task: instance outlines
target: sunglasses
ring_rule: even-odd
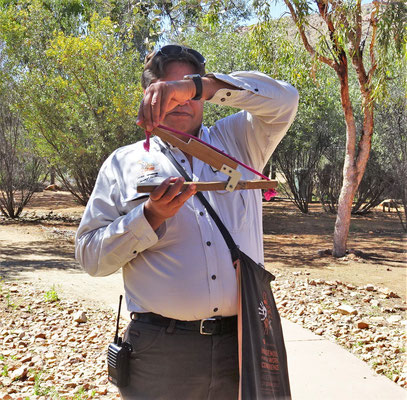
[[[164,57],[168,57],[175,58],[179,57],[184,53],[190,54],[191,55],[200,63],[204,65],[205,65],[206,61],[204,57],[197,51],[190,48],[183,47],[178,45],[166,45],[161,48],[156,52],[155,56],[160,55]]]

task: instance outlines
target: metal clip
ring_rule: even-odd
[[[224,164],[223,164],[220,170],[222,172],[230,177],[227,182],[225,189],[226,190],[230,192],[233,192],[241,178],[242,174],[238,171]]]

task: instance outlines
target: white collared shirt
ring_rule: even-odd
[[[142,182],[159,182],[170,176],[180,175],[168,158],[160,152],[158,142],[162,142],[160,138],[153,137],[149,153],[145,151],[141,142],[117,149],[104,163],[100,170],[94,189],[86,208],[76,236],[76,258],[91,276],[105,276],[122,269],[128,311],[151,312],[182,320],[194,320],[217,316],[237,315],[237,283],[230,253],[218,228],[196,196],[189,199],[181,208],[175,216],[166,220],[157,231],[153,230],[144,216],[143,205],[149,196],[137,192],[137,183]],[[220,89],[209,102],[240,108],[244,111],[220,120],[211,128],[202,127],[200,134],[201,139],[256,169],[261,171],[294,119],[298,102],[298,93],[291,85],[274,80],[258,72],[236,72],[229,75],[213,74],[216,78],[229,83],[243,90]],[[261,190],[238,190],[231,193],[226,191],[203,192],[240,248],[255,261],[263,264]],[[171,148],[173,155],[194,181],[225,181],[227,176],[194,157],[192,169],[184,154],[178,148]],[[256,175],[238,166],[244,180],[256,179]]]

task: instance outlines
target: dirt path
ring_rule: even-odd
[[[35,286],[48,291],[54,286],[59,295],[63,298],[72,300],[77,299],[83,300],[96,305],[103,304],[111,306],[116,304],[123,287],[121,272],[117,273],[108,277],[94,278],[85,273],[74,258],[74,250],[73,239],[74,227],[66,226],[55,228],[39,225],[21,225],[9,224],[0,226],[0,276],[6,281],[18,280],[31,282]]]

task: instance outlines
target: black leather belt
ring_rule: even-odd
[[[152,313],[135,313],[131,313],[131,319],[133,320],[160,326],[169,327],[171,323],[175,328],[198,332],[204,335],[216,335],[237,332],[237,316],[225,317],[216,317],[193,321],[188,321],[176,320]]]

